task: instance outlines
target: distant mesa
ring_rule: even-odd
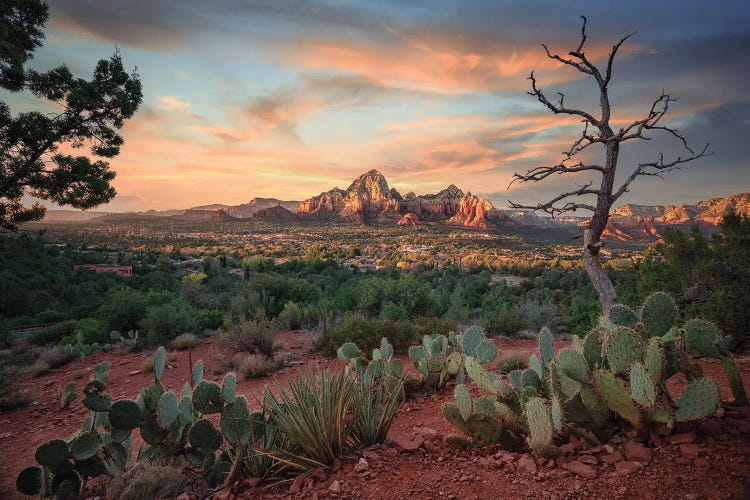
[[[485,199],[481,199],[469,192],[461,198],[456,214],[446,221],[450,224],[459,224],[468,227],[483,229],[488,229],[496,225],[500,222],[507,222],[509,219],[498,211],[494,209],[492,203]]]
[[[231,222],[239,220],[237,218],[230,215],[223,209],[220,209],[213,212],[211,219],[215,221]]]
[[[263,209],[256,211],[253,217],[277,221],[288,221],[297,219],[297,215],[279,204],[273,207]]]

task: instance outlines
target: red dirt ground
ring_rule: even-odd
[[[444,445],[442,436],[456,432],[440,413],[441,402],[452,400],[452,389],[448,388],[443,393],[410,400],[402,406],[391,430],[391,438],[423,441],[418,450],[408,453],[390,444],[363,452],[366,464],[352,470],[360,457],[345,457],[330,470],[317,472],[291,486],[297,493],[289,493],[290,484],[269,489],[238,485],[233,492],[223,491],[216,498],[410,498],[417,499],[460,498],[531,498],[552,499],[575,498],[651,498],[663,500],[674,498],[750,498],[750,411],[733,409],[728,403],[707,426],[672,440],[685,442],[670,444],[670,437],[656,437],[663,441],[659,447],[651,448],[651,457],[646,464],[629,457],[617,464],[606,464],[602,458],[613,458],[622,447],[622,437],[603,448],[584,450],[582,445],[556,462],[503,451],[495,447],[466,451]],[[80,388],[88,379],[94,365],[106,359],[111,363],[108,393],[115,398],[135,398],[138,392],[153,380],[153,374],[140,373],[141,364],[153,353],[126,354],[112,352],[97,354],[36,378],[21,378],[22,388],[36,398],[30,407],[0,414],[0,461],[0,498],[22,498],[15,491],[15,478],[22,468],[34,463],[34,452],[39,445],[53,438],[65,437],[77,431],[88,412],[77,399],[68,409],[60,409],[59,393],[68,382],[75,381]],[[264,378],[238,382],[237,392],[247,397],[251,406],[256,406],[264,384],[283,386],[300,369],[341,366],[340,362],[309,354],[310,340],[298,331],[278,335],[293,364]],[[162,382],[166,388],[179,391],[190,376],[189,353],[185,351],[170,354]],[[202,359],[205,365],[204,378],[220,382],[224,375],[212,375],[227,354],[213,337],[191,352],[192,360]],[[731,399],[720,361],[700,360],[705,374],[719,381],[724,401]],[[535,340],[495,341],[501,352],[509,351],[536,352]],[[745,357],[738,360],[746,387],[750,388],[750,358]],[[676,380],[669,388],[679,393],[685,384]],[[567,342],[555,342],[557,348],[565,346]]]

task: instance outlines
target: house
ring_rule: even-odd
[[[113,272],[120,276],[132,276],[132,266],[109,264],[84,264],[80,265],[73,265],[73,273],[78,274],[80,270],[89,270],[96,273]]]

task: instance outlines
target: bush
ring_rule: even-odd
[[[125,500],[138,500],[150,498],[173,498],[180,495],[185,491],[187,484],[187,478],[183,475],[181,470],[176,468],[149,464],[139,464],[128,471],[124,472],[113,479],[107,489],[107,497]]]
[[[526,354],[519,352],[513,351],[502,354],[496,361],[496,368],[501,372],[506,374],[514,370],[525,370],[528,366],[528,357]]]
[[[254,354],[243,354],[240,359],[235,361],[238,364],[237,369],[239,374],[243,376],[245,380],[262,377],[268,373],[273,368],[272,364],[266,356],[256,353]]]
[[[277,318],[277,322],[280,328],[291,330],[298,330],[302,328],[304,320],[304,313],[302,308],[295,302],[287,302]]]
[[[17,385],[16,380],[18,374],[18,370],[0,365],[0,411],[6,411],[27,406],[34,400],[30,395],[20,391]]]
[[[528,323],[516,315],[505,309],[495,311],[491,311],[486,314],[482,321],[482,325],[489,336],[506,336],[513,337],[517,335],[519,331],[529,328]]]
[[[34,332],[28,337],[28,343],[32,345],[40,345],[55,344],[62,340],[65,337],[73,335],[78,322],[75,320],[67,320]]]
[[[161,305],[149,307],[145,318],[141,321],[140,325],[144,334],[147,345],[156,345],[163,344],[167,341],[183,333],[193,333],[196,329],[196,323],[191,310],[184,300],[180,299],[176,299],[172,301]]]
[[[107,329],[105,324],[99,320],[94,318],[86,318],[77,322],[74,333],[82,336],[82,343],[87,344],[99,343],[101,344],[106,343],[111,341],[109,333],[111,330]]]
[[[201,339],[197,336],[191,333],[185,333],[180,335],[173,339],[172,344],[175,349],[180,350],[192,349],[198,347],[201,343]]]
[[[538,331],[544,326],[556,331],[556,327],[560,320],[560,313],[559,309],[555,303],[548,299],[537,300],[529,298],[520,303],[514,307],[513,312],[526,323],[532,331]]]
[[[224,313],[221,311],[209,309],[200,309],[194,313],[194,317],[197,331],[214,330],[218,329],[222,325],[224,318]]]
[[[47,364],[50,369],[55,369],[63,366],[74,360],[74,356],[61,352],[58,348],[54,347],[55,348],[46,349],[40,353],[38,360]]]
[[[353,342],[365,351],[369,351],[379,346],[380,342],[383,337],[387,338],[396,349],[405,349],[415,341],[421,338],[424,333],[438,333],[454,323],[437,318],[421,319],[416,322],[401,320],[377,319],[369,319],[360,315],[351,315],[343,323],[331,327],[322,333],[317,347],[329,356],[334,356],[338,347],[348,342]]]
[[[234,351],[263,354],[267,357],[271,357],[274,352],[274,340],[277,330],[275,325],[265,317],[265,315],[262,311],[257,314],[255,319],[243,320],[238,324],[233,326],[223,335],[222,340],[230,349]]]

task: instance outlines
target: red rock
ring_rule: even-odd
[[[610,464],[614,464],[623,461],[624,457],[621,452],[617,451],[614,451],[611,453],[604,454],[599,457],[604,463]]]
[[[555,461],[558,467],[565,469],[567,469],[568,465],[574,460],[572,458],[568,456],[563,455],[558,457]]]
[[[421,427],[416,430],[417,433],[422,436],[423,439],[431,441],[436,441],[441,440],[442,436],[438,431],[429,427]]]
[[[615,463],[615,468],[618,475],[622,476],[631,474],[639,470],[642,466],[641,462],[631,461],[622,461]]]
[[[341,490],[341,484],[339,480],[334,480],[330,486],[329,486],[328,490],[332,492],[340,492]]]
[[[537,466],[534,460],[527,454],[519,459],[517,463],[517,472],[522,473],[528,472],[529,473],[535,473],[537,470]]]
[[[422,437],[418,435],[397,434],[390,437],[390,441],[398,451],[406,453],[412,453],[417,451],[422,445],[424,441]]]
[[[746,433],[744,434],[750,433],[750,422],[743,420],[732,420],[732,425],[742,433]]]
[[[677,434],[670,437],[670,444],[675,445],[687,443],[692,443],[696,440],[697,436],[694,432],[687,432],[685,433]]]
[[[327,477],[325,470],[322,468],[318,468],[314,470],[313,470],[310,476],[314,480],[319,482],[323,482],[326,481]]]
[[[291,484],[289,491],[289,493],[294,494],[300,493],[302,490],[303,483],[306,478],[304,475],[300,475],[295,477]]]
[[[697,456],[701,450],[701,446],[697,444],[691,443],[680,444],[680,452],[681,456],[687,458],[691,458]]]
[[[367,471],[369,468],[369,464],[364,458],[360,458],[358,462],[354,467],[354,472],[355,472],[359,473]]]
[[[567,469],[577,475],[587,479],[596,479],[598,474],[594,468],[580,461],[577,460],[572,462],[568,465]]]
[[[583,455],[578,457],[577,461],[578,461],[585,464],[591,465],[595,465],[599,464],[597,458],[591,455]]]
[[[560,448],[563,453],[574,453],[576,449],[576,444],[572,442],[571,442],[561,445]]]
[[[627,459],[630,461],[635,461],[645,463],[649,463],[652,457],[652,453],[650,449],[638,442],[630,441],[623,446],[623,450]]]

